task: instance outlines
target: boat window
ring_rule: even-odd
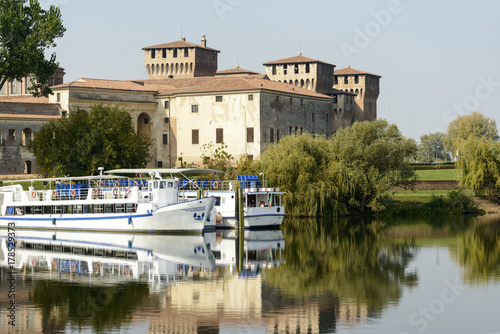
[[[52,214],[52,206],[44,206],[44,214]]]
[[[73,213],[76,214],[81,214],[82,212],[82,205],[74,205],[73,208]]]
[[[29,215],[29,214],[33,214],[33,207],[29,206],[26,206],[24,210],[24,214]]]
[[[168,188],[173,188],[174,186],[174,182],[168,182]]]
[[[35,206],[34,209],[34,214],[42,214],[43,212],[43,207],[41,206]]]
[[[93,212],[96,213],[103,213],[103,205],[101,204],[97,204],[93,206],[95,207],[94,208]]]
[[[83,205],[82,208],[82,213],[90,213],[91,211],[91,206],[89,205]]]
[[[11,207],[7,207],[6,210],[6,215],[14,215],[14,207],[10,206]]]
[[[70,205],[67,205],[63,206],[63,213],[66,214],[71,214],[72,210],[72,206]]]
[[[116,204],[115,207],[115,212],[118,213],[124,213],[125,211],[125,204]]]
[[[158,189],[158,181],[154,181],[153,184],[153,189]]]
[[[113,213],[113,204],[104,204],[104,213]]]
[[[215,206],[220,206],[221,202],[221,197],[215,197],[216,201]]]
[[[135,213],[136,211],[136,204],[134,203],[129,203],[127,204],[126,205],[127,213]]]
[[[62,212],[62,207],[61,205],[57,205],[53,207],[53,213],[56,214],[61,214]]]
[[[166,187],[166,181],[161,181],[160,184],[160,189],[165,189]]]
[[[258,196],[254,195],[247,195],[247,206],[250,207],[256,207],[256,197]]]
[[[22,215],[23,213],[23,207],[16,207],[15,210],[15,214],[18,215]]]

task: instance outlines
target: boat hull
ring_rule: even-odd
[[[204,198],[186,202],[173,204],[142,212],[133,213],[127,214],[123,213],[105,214],[78,214],[26,215],[21,216],[17,215],[0,216],[0,227],[7,228],[66,230],[120,232],[145,232],[149,233],[160,232],[202,232],[204,228],[207,218],[210,214],[215,203],[215,199],[211,198]]]

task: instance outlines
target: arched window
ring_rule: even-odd
[[[25,128],[22,132],[22,146],[26,146],[32,141],[33,137],[33,133],[31,129],[27,128]]]
[[[302,89],[305,85],[304,81],[302,78],[300,82],[300,87],[302,87]]]
[[[141,113],[138,118],[137,121],[137,133],[145,135],[147,138],[151,138],[151,117],[146,113]]]
[[[32,168],[32,162],[28,160],[26,160],[24,164],[24,173],[27,174],[31,174],[33,173]]]

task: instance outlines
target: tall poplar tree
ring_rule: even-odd
[[[52,92],[47,84],[49,77],[53,75],[59,64],[56,60],[56,54],[52,53],[49,60],[45,58],[45,52],[50,48],[56,46],[55,39],[62,37],[66,29],[63,26],[59,8],[52,5],[46,10],[42,9],[38,0],[0,0],[0,90],[9,81],[17,80],[21,82],[27,75],[31,77],[30,93],[36,96],[42,95],[47,96]]]

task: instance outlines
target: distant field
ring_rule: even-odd
[[[455,169],[437,169],[435,170],[416,170],[415,172],[419,180],[457,180],[460,178],[461,174],[461,170]]]

